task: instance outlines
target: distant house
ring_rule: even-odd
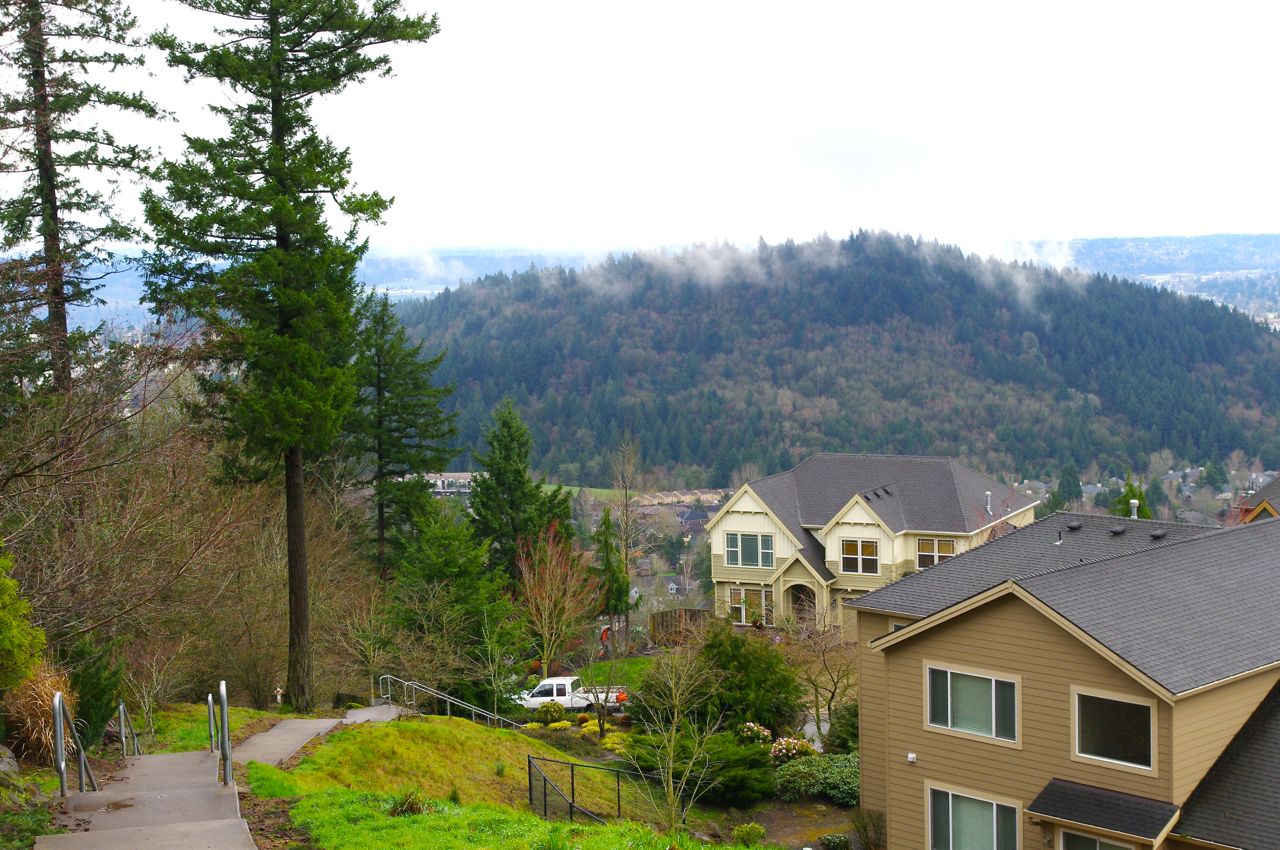
[[[1059,513],[943,564],[855,600],[860,674],[860,750],[863,805],[887,812],[888,850],[1110,850],[1280,847],[1280,582],[1280,522],[1219,529],[1114,517]],[[1206,585],[1205,565],[1223,565]]]
[[[1280,478],[1276,478],[1246,499],[1237,507],[1239,518],[1242,523],[1250,523],[1260,519],[1268,519],[1280,516]]]
[[[948,457],[816,454],[789,471],[745,484],[708,523],[716,609],[740,624],[775,625],[779,618],[806,611],[826,624],[839,625],[842,614],[840,604],[916,570],[925,569],[979,545],[1009,529],[1032,522],[1035,500]]]
[[[469,501],[475,472],[447,472],[445,473],[429,473],[422,476],[433,486],[433,495],[438,498],[454,497]]]

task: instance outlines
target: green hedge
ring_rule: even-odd
[[[858,806],[860,795],[860,779],[857,755],[819,755],[795,759],[779,767],[776,772],[777,793],[780,797],[787,800],[807,798],[822,798],[844,807]]]

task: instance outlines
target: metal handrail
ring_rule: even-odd
[[[79,791],[83,793],[86,789],[85,783],[86,775],[92,791],[99,791],[99,785],[89,765],[83,744],[65,702],[63,695],[60,691],[54,694],[52,707],[54,731],[54,768],[58,772],[60,796],[67,797],[65,738],[68,726],[73,738],[78,758],[79,784]]]
[[[401,706],[416,709],[419,694],[424,694],[445,703],[447,716],[452,716],[453,706],[469,713],[473,722],[515,729],[523,728],[520,723],[454,697],[433,687],[414,681],[407,681],[391,675],[384,675],[379,678],[380,696],[388,702],[396,703],[395,692],[396,685],[402,691]]]
[[[217,726],[215,716],[213,694],[209,693],[207,697],[208,726],[210,746],[210,752],[214,753],[218,752],[218,737]]]
[[[230,733],[228,715],[229,714],[226,683],[225,680],[219,682],[219,696],[221,719],[221,736],[222,783],[226,785],[233,785],[232,747]]]
[[[120,700],[118,709],[119,721],[119,729],[123,757],[129,757],[129,742],[132,741],[133,755],[138,756],[142,755],[139,739],[124,701]]]
[[[581,806],[576,803],[576,781],[572,770],[576,765],[566,762],[555,762],[555,760],[545,760],[563,764],[569,764],[571,768],[570,780],[571,784],[571,795],[566,795],[556,782],[547,775],[537,763],[543,760],[529,755],[527,759],[529,778],[529,796],[531,811],[535,806],[534,783],[533,776],[535,772],[542,780],[543,791],[542,816],[548,819],[548,785],[565,802],[570,822],[574,821],[575,812],[581,813],[602,826],[606,823],[603,817]],[[621,788],[619,775],[618,780],[618,816],[621,817]]]

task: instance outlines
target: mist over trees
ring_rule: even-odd
[[[735,469],[752,463],[765,473],[781,470],[818,450],[948,454],[993,471],[1049,472],[1069,463],[1124,472],[1161,447],[1187,458],[1223,457],[1235,449],[1280,459],[1275,423],[1280,409],[1280,338],[1238,311],[1125,281],[981,259],[951,247],[863,231],[841,241],[696,249],[673,256],[623,255],[582,271],[555,269],[495,276],[398,308],[411,334],[430,350],[448,349],[437,376],[454,386],[461,442],[473,445],[494,403],[510,394],[531,427],[533,466],[564,482],[608,485],[608,454],[630,430],[648,467],[686,485],[728,483]]]

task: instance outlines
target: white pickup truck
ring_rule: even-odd
[[[578,676],[561,676],[544,679],[534,688],[519,695],[519,700],[524,707],[531,710],[546,702],[558,702],[568,710],[586,710],[592,708],[602,696],[606,706],[612,709],[626,702],[627,696],[624,690],[615,686],[604,688],[585,688]]]

